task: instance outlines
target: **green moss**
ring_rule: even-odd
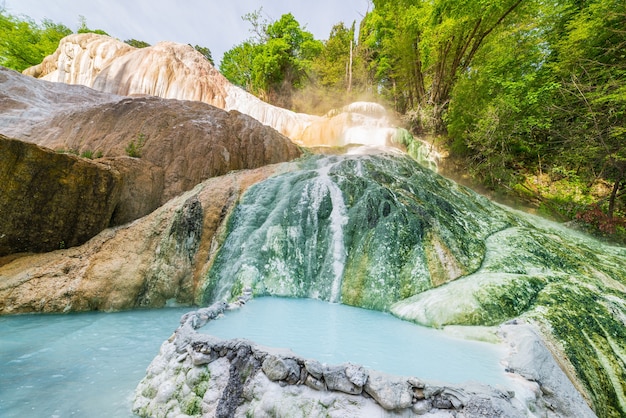
[[[468,324],[475,325],[496,325],[521,315],[532,307],[539,293],[546,284],[545,278],[535,277],[521,276],[512,279],[505,283],[497,284],[490,284],[479,290],[475,296],[480,307],[475,313],[473,320],[477,320],[478,322],[468,322]]]
[[[180,404],[181,411],[185,414],[192,416],[198,416],[202,414],[202,398],[199,397],[192,393],[190,394],[181,401]]]
[[[231,289],[230,295],[230,299],[231,301],[236,299],[237,297],[242,295],[243,293],[243,285],[241,281],[242,280],[236,280],[233,285]]]
[[[538,298],[537,303],[547,308],[541,315],[532,314],[538,321],[547,322],[556,338],[560,341],[564,352],[590,396],[596,413],[600,417],[619,417],[626,411],[626,335],[626,329],[620,319],[626,317],[626,309],[623,303],[615,304],[610,301],[623,296],[609,289],[598,289],[582,285],[572,280],[552,283]]]
[[[149,386],[146,386],[142,392],[142,396],[146,397],[147,398],[152,399],[156,396],[157,392],[157,389],[153,387],[148,385]]]
[[[193,389],[194,393],[199,397],[202,398],[208,389],[209,385],[209,381],[201,381],[196,384]]]

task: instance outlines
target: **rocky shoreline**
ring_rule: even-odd
[[[496,388],[478,383],[452,385],[423,381],[415,377],[393,376],[350,363],[327,365],[311,359],[304,359],[287,350],[268,348],[243,339],[225,340],[195,331],[229,310],[245,304],[245,298],[234,304],[220,302],[187,314],[181,318],[181,325],[162,346],[159,353],[148,368],[146,376],[136,388],[133,412],[145,417],[187,416],[245,417],[250,416],[327,416],[460,417],[595,416],[559,367],[550,353],[530,325],[512,322],[500,327],[500,334],[511,350],[507,365],[515,390]]]

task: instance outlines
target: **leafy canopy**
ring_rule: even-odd
[[[73,32],[69,28],[61,24],[56,24],[49,20],[44,20],[39,24],[29,18],[10,15],[4,10],[0,10],[0,65],[16,70],[20,72],[29,67],[39,64],[45,56],[52,54],[56,49],[61,39]]]
[[[302,28],[291,13],[285,14],[277,21],[270,23],[260,20],[260,11],[244,16],[252,25],[252,31],[256,36],[226,52],[220,65],[220,70],[229,80],[268,101],[286,107],[291,107],[291,98],[293,91],[300,88],[304,85],[312,66],[312,61],[320,52],[322,48],[322,43],[314,39],[313,35]]]

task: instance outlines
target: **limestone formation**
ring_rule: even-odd
[[[384,154],[313,157],[256,170],[235,172],[221,178],[210,179],[134,223],[105,231],[83,246],[42,255],[1,260],[0,311],[4,313],[76,310],[111,310],[142,306],[162,306],[169,300],[207,304],[220,300],[237,301],[242,294],[313,297],[394,312],[398,316],[434,326],[459,325],[496,325],[517,317],[536,325],[552,344],[548,345],[580,392],[605,416],[619,409],[624,369],[610,365],[619,363],[623,339],[625,250],[606,245],[504,209],[426,170],[404,155]],[[297,379],[310,390],[322,390],[330,383],[349,392],[359,391],[358,379],[309,364],[302,367],[313,372]],[[569,361],[573,358],[586,358],[585,363]],[[372,387],[372,393],[385,392]]]
[[[90,33],[70,35],[62,39],[57,50],[40,64],[25,70],[24,74],[50,81],[88,86],[100,91],[126,96],[148,95],[171,99],[199,101],[230,111],[234,110],[250,116],[264,124],[270,126],[299,144],[306,146],[341,146],[350,144],[383,145],[396,145],[411,148],[415,146],[421,148],[421,143],[412,138],[407,145],[394,142],[397,129],[384,108],[376,103],[355,103],[321,117],[299,113],[271,105],[233,85],[213,67],[211,63],[191,46],[167,42],[161,42],[153,46],[137,49],[107,36]]]
[[[0,182],[2,189],[0,196],[0,257],[17,252],[44,252],[82,244],[108,226],[120,200],[122,185],[122,177],[119,172],[104,164],[94,162],[69,155],[55,153],[49,150],[0,135]]]
[[[152,210],[172,197],[190,189],[207,178],[224,174],[232,170],[260,167],[269,164],[291,160],[301,155],[301,150],[287,138],[247,116],[235,111],[227,112],[201,102],[166,100],[155,97],[139,97],[131,98],[97,93],[78,86],[68,86],[64,89],[58,89],[58,85],[44,81],[37,81],[8,70],[1,70],[0,79],[7,99],[0,108],[0,133],[9,133],[14,137],[53,149],[84,155],[111,157],[127,156],[140,157],[142,163],[119,162],[121,171],[128,172],[132,164],[134,173],[140,165],[145,172],[127,176],[127,190],[133,190],[134,197],[144,201],[135,204],[149,204]],[[58,109],[56,103],[70,103],[66,108]],[[128,216],[118,215],[124,221],[136,219]]]

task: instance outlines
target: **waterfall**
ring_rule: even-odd
[[[484,253],[484,238],[510,222],[508,216],[485,203],[485,199],[469,195],[467,191],[440,177],[397,150],[361,148],[344,155],[310,156],[290,165],[288,171],[248,188],[230,219],[227,235],[203,281],[202,302],[208,304],[218,300],[231,300],[250,287],[254,294],[313,298],[384,310],[397,301],[436,285],[456,278],[479,267]]]
[[[304,163],[302,169],[272,178],[264,182],[262,187],[252,187],[243,197],[230,222],[231,231],[216,260],[216,265],[209,274],[205,294],[205,301],[228,299],[235,296],[244,288],[252,288],[255,293],[317,298],[339,303],[341,296],[341,286],[347,254],[345,245],[344,228],[348,220],[343,193],[333,178],[332,169],[342,160],[338,157],[316,158]]]
[[[333,277],[330,298],[330,302],[340,302],[341,285],[346,258],[343,229],[347,222],[347,210],[343,198],[343,194],[339,188],[332,180],[329,173],[334,164],[330,164],[325,160],[319,161],[318,175],[315,180],[312,190],[312,206],[310,214],[315,214],[319,211],[321,203],[325,196],[329,196],[331,200],[332,208],[330,215],[330,226],[331,240],[330,244],[331,250],[332,269]],[[311,219],[311,221],[317,223],[317,219]],[[310,218],[316,218],[314,215]]]

